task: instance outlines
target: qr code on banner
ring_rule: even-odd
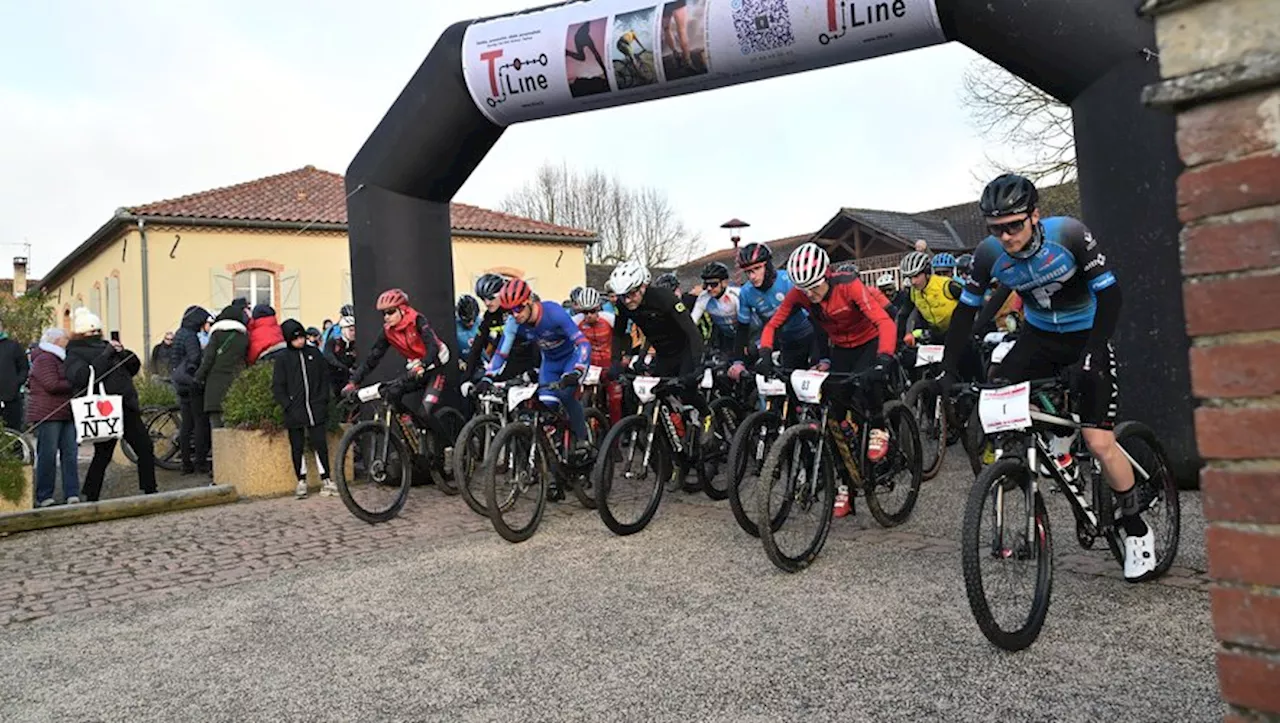
[[[745,55],[770,51],[791,46],[794,42],[787,0],[732,0],[730,4],[736,33],[740,44],[741,52]]]

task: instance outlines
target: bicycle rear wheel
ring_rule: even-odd
[[[1129,421],[1117,425],[1115,432],[1117,442],[1129,458],[1133,469],[1142,511],[1140,515],[1154,534],[1157,565],[1153,571],[1134,582],[1155,579],[1164,575],[1176,559],[1180,538],[1180,504],[1178,488],[1162,446],[1152,429],[1139,422]],[[1108,541],[1116,560],[1123,565],[1124,553],[1119,544],[1123,544],[1123,537],[1116,537]],[[1111,497],[1112,509],[1118,510],[1118,502],[1110,490],[1104,490]]]
[[[710,405],[714,437],[717,449],[709,451],[700,450],[696,470],[700,484],[709,498],[717,501],[724,500],[729,496],[730,474],[728,469],[729,453],[738,425],[743,416],[739,404],[731,398],[723,397],[713,401]]]
[[[821,552],[830,529],[836,492],[834,462],[826,450],[819,452],[822,433],[814,426],[800,423],[784,431],[773,445],[760,476],[760,496],[757,520],[779,520],[779,525],[759,525],[758,530],[766,555],[774,565],[785,572],[794,573],[806,569]]]
[[[942,395],[941,387],[936,380],[922,379],[911,386],[903,399],[903,403],[910,408],[915,416],[919,430],[921,454],[922,480],[929,480],[936,476],[941,468],[947,448],[948,429],[945,399]]]
[[[412,481],[412,463],[403,442],[383,424],[375,421],[366,421],[351,427],[338,443],[337,457],[333,476],[343,503],[352,514],[369,523],[385,522],[395,517],[406,503]]]
[[[8,444],[13,455],[21,460],[22,465],[34,465],[36,448],[35,439],[29,434],[4,426],[0,431],[0,444]]]
[[[175,408],[161,411],[153,416],[147,426],[148,433],[153,443],[155,464],[159,468],[171,471],[179,470],[181,466],[179,436],[181,425],[180,411]]]
[[[983,470],[973,485],[966,507],[962,531],[962,564],[966,591],[972,613],[980,629],[990,642],[1004,650],[1015,651],[1029,647],[1037,638],[1047,616],[1052,586],[1052,544],[1047,513],[1039,493],[1035,493],[1033,510],[1027,511],[1027,490],[1031,482],[1030,473],[1021,459],[1001,458]],[[1018,599],[1006,606],[994,599],[1002,592],[1025,593],[1016,595]],[[1030,594],[1026,594],[1026,585],[1012,582],[1012,575],[1022,575],[1033,578]],[[984,525],[984,513],[991,513],[991,521]],[[1033,514],[1034,528],[1027,525]],[[1029,527],[1035,534],[1029,539]]]

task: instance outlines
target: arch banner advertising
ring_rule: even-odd
[[[933,0],[588,0],[474,23],[467,28],[463,41],[463,74],[470,95],[482,113],[498,126],[690,93],[851,62],[947,42]]]

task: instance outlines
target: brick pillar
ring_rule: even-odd
[[[1210,572],[1213,578],[1212,613],[1217,640],[1220,690],[1229,707],[1228,720],[1280,720],[1280,0],[1146,0],[1141,10],[1155,19],[1163,81],[1144,89],[1144,101],[1176,113],[1178,150],[1186,167],[1178,181],[1186,328],[1193,341],[1190,356],[1193,395],[1198,399],[1196,438],[1206,465],[1201,474]]]

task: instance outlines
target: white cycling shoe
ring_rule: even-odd
[[[1142,536],[1126,536],[1125,543],[1124,576],[1126,580],[1133,582],[1139,581],[1156,569],[1157,565],[1154,542],[1154,533],[1149,527],[1147,533]]]

